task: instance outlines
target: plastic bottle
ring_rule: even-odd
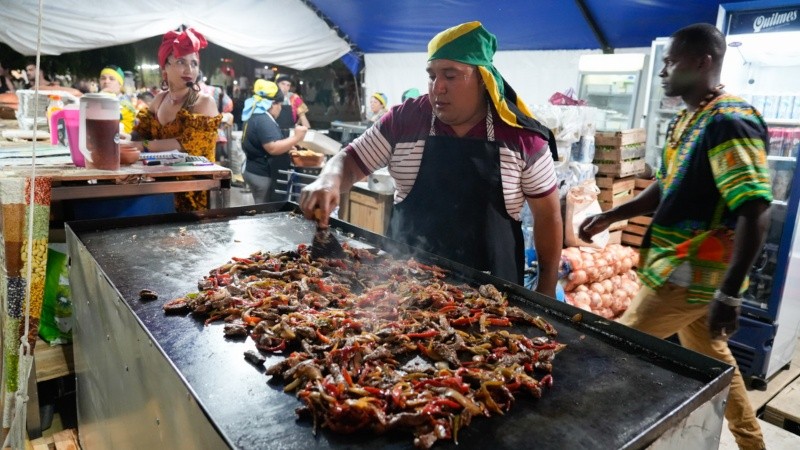
[[[53,112],[64,109],[64,104],[62,100],[60,95],[50,95],[49,97],[50,101],[46,111],[46,115],[49,120]]]
[[[47,123],[48,123],[51,136],[57,131],[55,125],[51,119],[51,116],[57,111],[64,109],[64,104],[62,100],[60,95],[50,95],[49,98],[50,99],[49,104],[46,110]]]

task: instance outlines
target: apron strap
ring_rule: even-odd
[[[493,124],[493,116],[491,112],[491,107],[487,102],[486,128],[487,137],[487,141],[491,142],[495,142],[495,136]],[[435,131],[434,124],[436,116],[432,112],[429,136],[436,136]]]

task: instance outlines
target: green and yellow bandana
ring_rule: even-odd
[[[101,70],[101,75],[110,75],[116,78],[120,85],[120,86],[124,86],[124,73],[119,67],[115,67],[108,66]]]
[[[534,117],[522,101],[493,65],[492,60],[497,48],[497,41],[495,36],[484,28],[480,22],[474,21],[455,26],[439,33],[428,43],[428,61],[439,59],[445,59],[477,66],[492,101],[502,120],[512,126],[521,128],[525,127],[515,109],[530,118]]]

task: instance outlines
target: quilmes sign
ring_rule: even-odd
[[[755,11],[749,11],[735,12],[731,14],[729,29],[727,34],[745,34],[775,32],[795,31],[800,30],[800,7],[785,8]]]

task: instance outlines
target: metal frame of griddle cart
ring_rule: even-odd
[[[234,341],[224,338],[220,321],[207,326],[191,316],[164,316],[161,306],[165,301],[196,290],[196,281],[227,259],[271,246],[289,248],[312,237],[314,225],[297,215],[295,204],[268,204],[199,213],[74,222],[66,224],[71,263],[70,276],[75,314],[74,341],[80,439],[83,448],[286,448],[412,448],[411,433],[339,435],[323,430],[314,437],[310,421],[297,421],[293,412],[301,403],[241,357],[244,351],[255,347],[251,340]],[[725,400],[733,369],[725,364],[601,318],[456,263],[405,246],[334,219],[332,226],[355,245],[362,243],[391,251],[400,251],[451,270],[457,280],[498,285],[512,303],[550,320],[559,331],[559,340],[569,346],[554,360],[555,385],[538,400],[520,395],[507,415],[477,419],[459,434],[459,447],[450,442],[436,443],[437,448],[654,448],[718,448]],[[142,288],[157,290],[162,298],[148,303],[137,298]],[[281,360],[282,356],[269,356],[267,365]],[[583,316],[581,321],[571,320],[578,311]]]

